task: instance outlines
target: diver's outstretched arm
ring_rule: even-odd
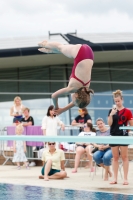
[[[65,94],[66,95],[72,92],[74,92],[74,89],[70,87],[65,87],[67,88],[63,88],[59,90],[52,94],[53,103],[56,110],[57,109],[59,108],[58,103],[58,97],[61,96]]]
[[[75,106],[73,102],[70,102],[68,105],[62,108],[57,108],[59,109],[55,110],[55,114],[58,115],[59,115],[64,112]]]

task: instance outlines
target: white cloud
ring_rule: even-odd
[[[0,13],[0,38],[7,37],[30,36],[48,35],[48,31],[65,33],[69,32],[73,32],[77,29],[78,33],[84,33],[116,32],[133,32],[133,17],[132,10],[133,4],[132,0],[126,0],[128,1],[120,0],[115,0],[115,2],[112,0],[77,0],[76,2],[71,0],[24,0],[20,1],[16,0],[11,0],[9,1],[5,0],[1,0]]]
[[[108,13],[110,11],[115,9],[116,10],[119,12],[127,13],[129,15],[133,17],[133,1],[131,0],[126,0],[128,1],[122,0],[89,0],[77,0],[75,4],[75,1],[67,0],[65,0],[63,1],[66,8],[69,12],[73,12],[85,14],[85,13],[89,14],[91,13],[95,14]]]

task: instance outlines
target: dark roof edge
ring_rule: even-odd
[[[0,52],[0,57],[8,57],[23,56],[38,55],[42,54],[42,53],[38,51],[38,47],[26,47],[24,48],[20,48],[6,49],[1,49]]]
[[[127,50],[133,50],[133,42],[126,42],[110,43],[93,43],[91,42],[78,37],[70,34],[66,34],[66,36],[69,40],[69,43],[72,44],[87,44],[92,48],[94,52],[97,51],[112,51]]]
[[[120,51],[129,50],[133,50],[133,42],[128,42],[110,43],[93,43],[91,42],[78,37],[70,34],[64,34],[66,35],[60,34],[69,44],[87,44],[92,48],[94,52],[105,51]],[[24,47],[26,48],[21,48],[5,49],[1,49],[0,52],[0,56],[1,58],[6,57],[25,56],[36,55],[41,55],[42,53],[38,51],[38,47]]]

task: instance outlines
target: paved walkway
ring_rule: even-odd
[[[129,179],[129,185],[123,186],[125,185],[122,185],[123,181],[120,175],[119,173],[119,175],[118,184],[114,185],[110,185],[108,181],[103,181],[102,176],[102,172],[101,168],[98,168],[96,174],[92,181],[92,173],[90,177],[89,169],[80,168],[78,169],[78,173],[73,174],[72,172],[71,174],[71,168],[67,168],[66,170],[70,178],[67,178],[63,180],[54,180],[46,181],[39,179],[38,180],[38,175],[40,175],[41,167],[31,167],[30,170],[26,170],[23,166],[20,171],[16,169],[16,166],[11,166],[13,165],[7,166],[0,166],[0,183],[7,183],[25,185],[38,186],[54,188],[71,189],[83,190],[96,191],[110,192],[126,194],[133,194],[133,162],[130,162]]]

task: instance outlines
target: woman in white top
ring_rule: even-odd
[[[22,105],[21,98],[18,96],[17,95],[14,99],[14,105],[11,107],[10,112],[10,116],[11,116],[15,117],[13,119],[13,123],[17,123],[17,122],[21,121],[21,120],[23,116],[23,111],[25,107]]]
[[[63,123],[59,118],[60,117],[55,116],[54,113],[54,106],[52,105],[50,106],[49,107],[47,113],[47,115],[43,118],[42,123],[43,134],[47,136],[57,136],[57,127],[60,126],[61,126],[61,129],[64,130],[65,128],[64,124]]]
[[[82,143],[84,142],[80,143],[79,142],[77,143],[76,144],[77,147],[76,150],[75,162],[74,169],[73,168],[72,173],[76,173],[77,172],[77,168],[78,168],[81,156],[85,153],[87,154],[87,157],[89,161],[89,165],[85,166],[90,168],[90,171],[94,171],[92,162],[93,158],[92,160],[91,150],[91,146],[90,143]],[[91,122],[87,122],[86,126],[85,124],[84,127],[84,132],[82,132],[77,136],[96,136],[96,131],[93,127],[93,126]]]

